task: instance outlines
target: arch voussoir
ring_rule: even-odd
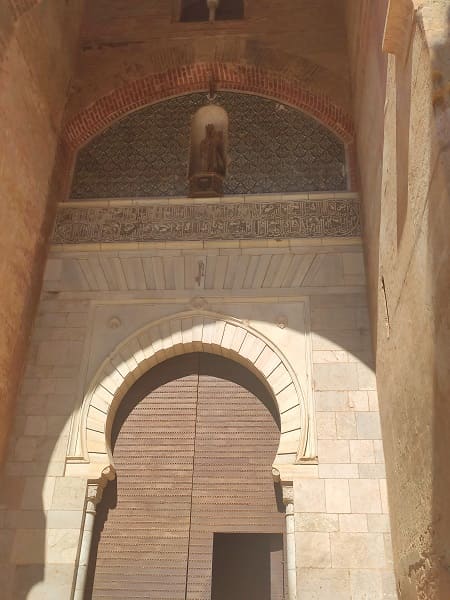
[[[290,79],[272,70],[253,65],[222,62],[199,62],[152,74],[140,79],[134,80],[121,87],[115,89],[80,111],[66,124],[62,135],[64,144],[74,152],[101,131],[126,114],[147,105],[161,101],[171,97],[209,89],[211,76],[213,76],[218,90],[250,93],[278,100],[301,110],[318,120],[334,132],[345,144],[350,144],[354,138],[354,129],[351,116],[325,93],[318,93],[304,87],[301,81]]]
[[[306,409],[300,387],[285,357],[260,334],[243,323],[235,320],[209,314],[187,314],[165,319],[150,325],[129,338],[110,355],[97,374],[85,399],[82,409],[82,421],[80,430],[81,444],[85,451],[85,460],[101,463],[108,460],[112,463],[109,435],[110,427],[116,411],[124,395],[137,379],[151,368],[171,357],[191,352],[206,351],[230,358],[248,368],[258,376],[272,393],[280,415],[281,430],[279,447],[276,462],[296,461],[306,446],[304,433],[308,431]]]

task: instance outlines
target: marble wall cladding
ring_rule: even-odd
[[[314,119],[296,109],[269,99],[242,93],[220,92],[214,101],[227,110],[229,117],[229,165],[224,187],[224,194],[243,194],[308,191],[343,190],[347,188],[345,170],[345,151],[343,143],[329,130]],[[208,104],[207,93],[195,93],[170,99],[129,114],[92,140],[78,152],[71,193],[71,199],[134,197],[184,196],[188,189],[188,169],[191,120],[197,109]]]

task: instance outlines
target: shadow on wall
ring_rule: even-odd
[[[436,589],[435,598],[450,598],[450,513],[449,506],[450,472],[449,465],[450,413],[449,407],[450,389],[450,237],[449,233],[450,213],[450,9],[449,7],[446,22],[448,26],[446,38],[439,44],[433,46],[433,61],[438,72],[435,76],[435,97],[434,116],[436,120],[438,153],[430,167],[434,177],[429,190],[428,205],[429,212],[427,237],[428,249],[427,265],[430,281],[432,332],[434,337],[433,384],[434,412],[433,435],[434,449],[432,522],[429,530],[433,538],[431,557],[432,564],[438,568],[440,573],[438,586],[432,581],[431,589]]]
[[[422,30],[421,23],[417,22],[407,61],[395,57],[397,182],[384,196],[386,222],[384,247],[380,244],[380,269],[386,276],[390,319],[390,336],[379,327],[377,369],[384,432],[390,434],[385,443],[389,494],[399,597],[433,600],[450,597],[450,515],[449,506],[450,472],[448,467],[450,426],[449,398],[450,394],[450,259],[449,223],[450,219],[450,93],[450,47],[448,30],[437,45],[430,39],[439,32]],[[450,23],[450,9],[446,19],[438,14],[437,2],[435,7],[428,6],[422,10],[434,11],[435,23]],[[386,187],[392,180],[391,165],[385,165]],[[395,210],[397,219],[396,227],[392,218]],[[431,74],[434,89],[429,89]],[[427,17],[424,11],[423,16],[425,26]]]
[[[66,455],[68,432],[73,409],[77,399],[74,389],[74,382],[78,381],[79,366],[67,367],[48,366],[48,393],[34,395],[33,391],[38,344],[32,341],[27,372],[10,445],[9,458],[1,488],[1,502],[6,506],[3,538],[6,561],[1,567],[5,583],[5,597],[20,600],[43,597],[53,589],[57,590],[61,598],[71,596],[67,581],[72,585],[73,565],[76,559],[67,548],[78,540],[81,522],[76,510],[83,506],[85,488],[74,486],[71,501],[58,487],[64,484],[64,463],[51,461],[55,454],[62,457]],[[312,324],[322,348],[347,352],[352,357],[371,369],[369,330],[361,326],[350,331],[337,328],[323,330],[318,328],[327,313],[329,318],[341,301],[338,296],[326,294],[311,298]],[[366,312],[365,293],[348,295],[349,313]],[[81,300],[72,304],[75,311],[87,302]],[[63,331],[54,323],[53,335]],[[43,297],[53,302],[55,293]],[[57,376],[71,378],[55,380]],[[38,370],[42,377],[42,365]],[[80,328],[84,338],[84,328]],[[50,565],[44,568],[45,561]]]

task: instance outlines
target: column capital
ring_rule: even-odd
[[[87,484],[86,503],[86,512],[91,512],[95,514],[97,504],[102,500],[103,491],[108,483],[110,481],[114,479],[116,475],[115,469],[111,465],[103,469],[100,479],[94,480],[89,480]]]
[[[288,483],[290,484],[282,484],[282,497],[284,505],[287,507],[294,504],[294,489],[292,483]]]

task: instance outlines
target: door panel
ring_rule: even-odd
[[[210,600],[214,532],[281,533],[283,525],[283,517],[277,504],[271,473],[271,465],[278,446],[279,432],[270,395],[258,380],[244,368],[224,358],[203,354],[194,354],[172,359],[155,368],[138,381],[123,400],[114,424],[114,458],[117,470],[117,492],[112,485],[107,487],[97,519],[90,582],[93,599]]]

